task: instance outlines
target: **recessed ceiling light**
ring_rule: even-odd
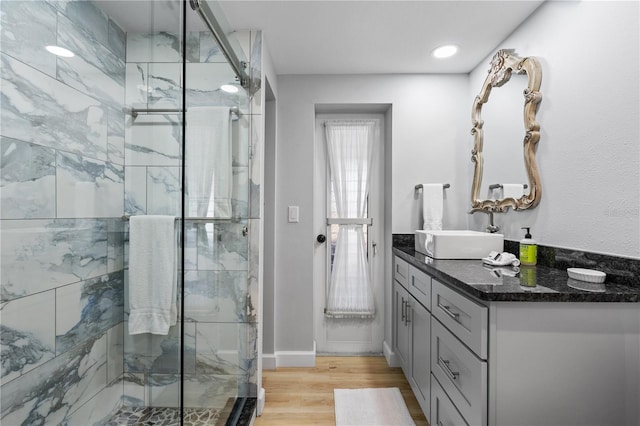
[[[432,51],[432,55],[436,58],[447,58],[452,56],[456,54],[458,50],[458,46],[454,45],[445,45],[437,48]]]
[[[238,87],[230,84],[225,84],[221,86],[220,85],[220,89],[228,93],[236,93],[239,91]]]
[[[75,56],[74,53],[69,50],[62,47],[51,45],[45,47],[46,50],[55,55],[63,57],[67,57],[67,58]]]

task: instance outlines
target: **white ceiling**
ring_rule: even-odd
[[[219,3],[231,27],[235,29],[261,29],[278,74],[369,74],[392,73],[468,73],[496,48],[507,47],[498,45],[544,1],[506,0],[501,1],[369,0],[263,0],[253,1],[221,0]],[[441,44],[456,44],[460,46],[458,55],[444,60],[431,57],[430,52]]]
[[[218,0],[219,4],[231,28],[238,30],[262,29],[277,74],[373,74],[396,73],[468,73],[486,57],[498,48],[504,48],[499,44],[545,0],[469,0],[463,1],[441,0]],[[180,2],[176,0],[96,0],[97,4],[128,32],[181,31]],[[461,46],[457,56],[439,61],[429,54],[436,46],[452,43]],[[188,7],[187,26],[190,31],[206,29],[197,14]]]

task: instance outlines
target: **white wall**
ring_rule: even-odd
[[[519,56],[535,56],[540,60],[543,74],[541,87],[542,99],[538,112],[541,134],[537,152],[543,192],[539,206],[533,210],[496,215],[496,222],[502,229],[507,239],[518,240],[524,236],[519,227],[530,226],[535,239],[545,245],[640,258],[640,115],[639,2],[605,2],[583,1],[579,2],[547,2],[530,17],[528,21],[495,49],[514,48]],[[479,91],[489,66],[489,56],[471,74],[469,103]],[[474,230],[486,225],[486,217],[473,219]]]
[[[313,351],[313,252],[315,233],[313,226],[313,204],[314,124],[316,104],[392,104],[392,194],[386,198],[392,207],[392,221],[391,228],[393,233],[411,233],[421,225],[418,216],[419,198],[415,198],[414,188],[417,183],[446,182],[451,184],[444,207],[449,214],[444,226],[453,227],[464,226],[469,188],[466,175],[457,171],[455,165],[463,164],[471,168],[470,153],[461,151],[460,147],[470,128],[467,75],[371,75],[367,76],[280,76],[278,80],[278,115],[276,221],[277,234],[276,251],[276,351]],[[288,205],[298,205],[300,209],[300,223],[286,223]],[[390,252],[390,240],[385,251]]]

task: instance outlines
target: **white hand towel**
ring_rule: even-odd
[[[186,171],[188,199],[188,216],[199,217],[232,218],[232,186],[233,180],[230,107],[190,107],[187,112],[186,133]],[[210,205],[213,198],[213,210],[210,212]]]
[[[443,184],[423,184],[423,217],[424,221],[423,230],[442,230],[443,210],[443,201],[444,191]]]
[[[503,198],[513,198],[518,199],[524,195],[524,184],[502,184],[503,190]]]
[[[168,335],[169,327],[176,324],[177,316],[176,296],[177,292],[177,235],[174,216],[157,216],[149,215],[147,216],[131,216],[130,220],[129,243],[129,335],[145,333]]]

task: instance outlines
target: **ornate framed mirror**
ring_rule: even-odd
[[[537,107],[540,101],[541,67],[536,57],[518,57],[513,50],[502,49],[498,51],[491,60],[491,66],[480,92],[474,100],[472,111],[472,128],[471,133],[474,137],[474,146],[471,159],[475,164],[471,195],[472,207],[497,212],[503,212],[510,208],[514,210],[522,210],[534,207],[539,203],[542,191],[535,156],[540,127],[536,120]],[[504,98],[506,103],[499,106],[493,115],[489,115],[489,101],[493,90],[493,99]],[[522,196],[519,192],[506,196],[495,195],[498,189],[508,186],[512,188],[522,187]],[[485,122],[483,118],[489,118],[492,131],[485,141]],[[523,100],[524,107],[523,122],[519,118],[519,106]],[[483,175],[493,180],[483,186]],[[509,116],[508,111],[515,112],[516,116]],[[523,97],[513,93],[516,89]],[[487,153],[492,153],[489,158],[484,158]],[[491,157],[491,163],[484,164]],[[510,85],[501,87],[510,81]],[[520,91],[518,85],[525,88]]]

